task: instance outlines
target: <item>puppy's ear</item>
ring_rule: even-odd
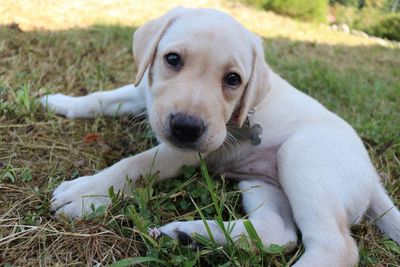
[[[139,28],[134,32],[133,41],[133,51],[134,57],[138,70],[136,78],[134,83],[136,87],[141,81],[143,77],[145,72],[152,62],[155,55],[158,44],[162,37],[165,33],[169,27],[184,10],[186,8],[178,7],[171,10],[161,17],[150,21],[145,24]]]
[[[238,119],[239,127],[241,127],[246,120],[249,110],[254,107],[261,102],[266,95],[270,89],[270,67],[266,64],[264,56],[264,52],[261,39],[257,35],[254,39],[252,50],[252,72],[249,80],[245,88],[240,102],[239,115]]]

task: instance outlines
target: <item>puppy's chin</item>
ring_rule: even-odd
[[[199,142],[189,143],[183,143],[173,138],[163,136],[165,137],[159,139],[161,139],[162,140],[172,147],[182,151],[190,152],[207,153],[211,152],[219,148],[222,144],[218,145],[212,144],[204,144],[204,142],[198,141]]]
[[[207,152],[202,147],[197,144],[193,143],[184,143],[169,141],[167,141],[168,144],[173,147],[179,150],[189,152],[197,152],[202,153]]]

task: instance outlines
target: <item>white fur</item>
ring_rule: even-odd
[[[366,212],[374,218],[384,215],[377,222],[378,226],[400,244],[400,214],[387,195],[360,139],[352,128],[343,120],[323,107],[320,103],[297,90],[270,69],[269,75],[270,91],[257,106],[254,121],[263,127],[262,142],[259,146],[244,144],[232,148],[234,153],[221,150],[204,152],[204,156],[212,162],[216,171],[230,173],[238,179],[259,179],[240,182],[239,186],[243,193],[243,206],[265,245],[276,244],[291,246],[297,242],[295,223],[302,233],[302,240],[307,250],[294,266],[355,266],[358,261],[357,247],[349,232],[348,226],[360,220]],[[63,213],[73,217],[80,216],[90,211],[89,204],[97,206],[109,203],[108,188],[113,185],[114,190],[123,190],[127,178],[134,180],[152,171],[160,171],[161,180],[177,176],[182,165],[198,165],[197,151],[182,151],[167,143],[162,142],[156,147],[121,161],[95,175],[64,182],[54,191],[52,205],[57,214]],[[147,82],[148,71],[137,87],[130,85],[112,91],[95,93],[82,97],[71,97],[59,94],[46,96],[42,100],[42,105],[57,113],[73,118],[100,115],[112,116],[127,113],[138,114],[146,107],[151,110],[154,95],[150,97],[152,88]],[[237,35],[245,34],[245,30],[230,18],[215,11],[179,9],[178,15],[183,17],[191,11],[189,18],[194,19],[201,15],[201,29],[208,28],[216,31],[225,24],[237,29]],[[207,236],[204,223],[200,221],[173,222],[160,228],[161,233],[177,238],[178,230],[190,235],[197,233]],[[179,32],[196,32],[196,21],[186,24],[174,24],[168,32],[166,40],[161,39],[160,50],[169,45]],[[241,220],[225,223],[228,228],[233,226],[231,236],[235,241],[239,235],[248,235]],[[219,244],[226,244],[226,239],[214,221],[208,221],[214,238]],[[239,53],[250,53],[244,37],[237,40],[244,47]],[[154,67],[152,77],[156,84],[161,74],[158,67]],[[250,159],[253,164],[243,175],[244,168],[240,163]],[[197,102],[202,97],[197,87],[192,95]],[[250,65],[244,62],[240,68],[247,72]],[[196,80],[186,81],[189,86],[196,86]],[[217,53],[223,54],[229,52],[223,49]],[[205,78],[214,69],[204,73]]]

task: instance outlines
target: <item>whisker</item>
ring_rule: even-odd
[[[235,163],[239,161],[239,156],[237,147],[239,147],[242,143],[237,140],[237,138],[228,131],[227,130],[227,134],[222,146],[220,148],[221,153],[231,154],[234,153],[234,161]]]

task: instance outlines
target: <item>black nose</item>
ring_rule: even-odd
[[[170,125],[171,131],[173,136],[181,142],[185,143],[194,142],[201,136],[204,131],[204,125],[203,121],[199,118],[178,113],[171,116]]]

